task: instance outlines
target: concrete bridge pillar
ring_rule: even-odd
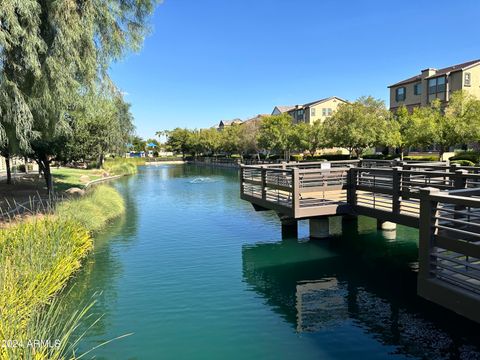
[[[285,217],[281,217],[280,219],[281,221],[281,225],[282,239],[293,238],[298,238],[298,222],[296,219],[292,218]]]
[[[316,239],[320,239],[329,237],[330,233],[329,228],[329,218],[325,217],[321,217],[323,218],[313,218],[309,219],[310,238]]]
[[[377,218],[377,229],[385,231],[392,231],[396,230],[397,224],[392,222],[385,221],[379,220]]]
[[[338,236],[342,235],[343,231],[343,220],[342,216],[332,216],[328,218],[329,220],[329,232],[331,236]]]
[[[358,235],[359,227],[358,217],[353,215],[343,215],[341,218],[342,235],[347,236],[354,236]]]
[[[396,239],[397,231],[395,230],[391,230],[389,231],[382,231],[382,234],[385,239],[389,241],[395,241]]]

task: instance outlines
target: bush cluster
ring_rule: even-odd
[[[74,273],[81,267],[82,261],[93,248],[92,234],[99,230],[110,220],[124,212],[123,198],[112,188],[107,186],[98,186],[83,198],[62,203],[50,214],[41,217],[37,217],[0,229],[0,283],[2,287],[0,294],[0,334],[2,339],[13,339],[26,341],[30,339],[42,339],[56,334],[66,338],[76,323],[58,323],[57,312],[51,310],[51,304],[65,286]],[[64,357],[69,340],[65,338],[61,348],[0,347],[0,359],[57,359]]]
[[[450,158],[450,161],[468,161],[474,164],[476,164],[480,163],[480,153],[478,152],[471,151],[467,151],[465,152],[461,152]],[[466,165],[464,166],[468,166],[470,165]]]
[[[139,158],[127,158],[129,159],[121,158],[118,159],[113,159],[105,162],[103,168],[111,175],[131,175],[137,173],[137,166],[144,165],[146,160]]]
[[[349,155],[339,154],[324,154],[322,155],[316,156],[312,156],[310,155],[304,156],[303,160],[308,161],[315,161],[322,160],[331,161],[335,161],[348,160],[355,159],[353,156],[352,159]]]
[[[435,154],[436,155],[418,155],[406,156],[405,155],[404,160],[417,161],[439,161],[439,156]]]

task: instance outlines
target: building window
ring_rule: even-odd
[[[331,116],[333,112],[334,111],[330,108],[322,108],[322,116],[326,117],[327,116]]]
[[[414,85],[414,95],[421,95],[422,93],[422,84],[420,83],[418,83]]]
[[[471,73],[467,72],[465,73],[464,74],[464,86],[470,87],[471,85]]]
[[[439,78],[430,79],[428,82],[428,94],[434,94],[441,93],[445,92],[446,86],[446,78],[444,77],[437,77]]]
[[[396,89],[396,94],[395,98],[397,102],[402,101],[404,101],[406,97],[406,89],[405,87],[401,87]]]
[[[302,108],[301,110],[297,110],[297,120],[304,120],[304,111]]]
[[[314,117],[316,115],[315,108],[311,108],[311,116]]]

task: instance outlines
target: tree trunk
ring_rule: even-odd
[[[354,149],[353,148],[349,148],[348,150],[349,152],[349,159],[352,159],[352,157]]]
[[[104,155],[102,152],[99,156],[98,163],[97,165],[99,169],[103,168],[104,162]]]
[[[12,182],[11,170],[10,161],[10,156],[7,152],[7,154],[5,154],[5,159],[7,175],[7,183],[9,186]]]
[[[47,191],[49,195],[52,195],[54,191],[53,184],[52,173],[51,175],[50,161],[46,155],[44,155],[39,158],[39,164],[44,176],[45,182],[47,187]]]
[[[25,169],[25,173],[28,174],[28,160],[27,156],[24,156]]]
[[[439,153],[439,161],[442,161],[443,156],[445,152],[445,148],[442,144],[442,146],[440,146]]]

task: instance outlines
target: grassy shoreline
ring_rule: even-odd
[[[34,217],[0,230],[0,320],[0,338],[26,342],[32,339],[42,339],[45,333],[45,325],[64,328],[64,324],[59,324],[43,316],[42,321],[38,321],[39,311],[48,316],[50,307],[75,273],[81,268],[83,261],[93,248],[93,235],[104,227],[108,222],[124,213],[125,209],[123,198],[115,189],[106,185],[98,185],[81,198],[60,203],[50,214]],[[32,348],[28,347],[0,347],[0,359],[22,358],[49,359],[71,358],[72,354],[68,344],[69,339],[63,339],[64,343],[59,348],[51,347]],[[53,328],[46,332],[59,333]],[[50,315],[56,317],[55,311]]]
[[[109,159],[104,163],[103,168],[95,169],[70,168],[68,167],[52,168],[52,174],[54,181],[56,190],[63,191],[71,187],[75,187],[84,188],[89,182],[113,176],[123,176],[137,174],[137,166],[144,165],[145,161],[142,159],[132,159],[118,158],[116,159]]]

